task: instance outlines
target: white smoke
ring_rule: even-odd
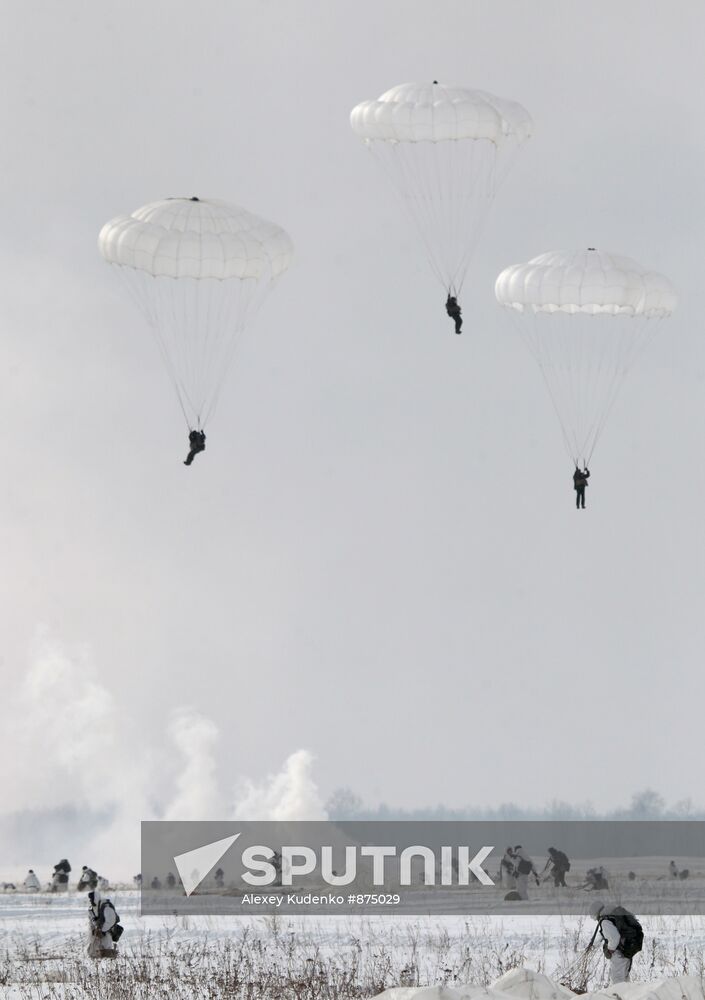
[[[313,757],[307,750],[299,750],[288,757],[281,772],[269,776],[262,782],[258,784],[246,779],[241,783],[233,818],[241,820],[322,820],[328,817],[312,775]]]
[[[29,668],[16,692],[6,694],[4,723],[0,730],[0,832],[14,830],[13,821],[24,812],[35,814],[48,848],[28,848],[22,833],[16,833],[12,844],[5,844],[0,860],[0,877],[16,878],[22,868],[47,866],[79,849],[85,855],[79,863],[89,863],[111,879],[127,879],[139,869],[140,821],[154,819],[189,820],[223,819],[314,820],[327,818],[312,772],[314,757],[304,749],[289,755],[281,771],[262,780],[245,777],[240,781],[234,806],[220,790],[217,778],[219,729],[212,720],[185,706],[172,712],[166,734],[178,753],[166,755],[158,744],[149,746],[140,732],[131,732],[131,720],[118,712],[111,693],[87,650],[70,650],[43,633],[31,649]],[[173,789],[161,802],[155,801],[154,789]],[[72,827],[65,814],[79,810]],[[127,748],[136,748],[140,767],[132,766],[136,754]],[[51,856],[30,856],[40,849]]]
[[[9,772],[0,783],[9,793],[4,796],[5,804],[11,803],[14,810],[59,807],[69,800],[73,805],[102,807],[111,798],[104,782],[103,762],[115,750],[114,709],[112,695],[97,680],[97,671],[85,649],[71,657],[63,648],[42,635],[34,645],[30,659],[30,666],[7,714],[10,723],[2,730],[2,764]]]
[[[220,804],[216,774],[215,748],[219,737],[219,731],[211,720],[187,708],[181,708],[174,712],[167,730],[182,759],[182,766],[176,778],[176,795],[165,810],[163,818],[170,820],[205,820],[221,818],[223,810]]]

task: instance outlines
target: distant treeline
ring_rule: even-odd
[[[646,789],[633,795],[629,804],[609,811],[598,811],[590,803],[576,804],[555,800],[539,808],[524,807],[511,802],[492,807],[467,806],[460,808],[451,808],[441,805],[405,809],[382,803],[375,806],[368,805],[349,788],[338,788],[325,803],[329,818],[333,820],[592,820],[705,820],[705,809],[694,805],[690,799],[681,800],[669,806],[659,793],[651,789]]]

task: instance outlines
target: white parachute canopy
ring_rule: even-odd
[[[425,245],[431,266],[443,287],[457,296],[460,292],[497,188],[518,150],[532,133],[532,119],[522,106],[485,92],[436,82],[400,84],[381,95],[379,99],[359,103],[351,113],[351,127],[377,157],[410,210]]]
[[[170,198],[148,204],[126,216],[120,216],[103,225],[97,244],[104,259],[118,270],[155,332],[167,368],[189,428],[202,428],[213,412],[223,381],[231,364],[238,336],[275,279],[290,265],[293,249],[289,238],[282,228],[237,206],[218,200],[191,198]]]
[[[517,324],[542,372],[562,428],[566,447],[574,463],[588,465],[626,374],[662,318],[670,316],[678,300],[668,279],[624,256],[590,249],[579,251],[558,251],[545,253],[523,264],[509,266],[498,277],[494,288],[498,302],[517,317]]]

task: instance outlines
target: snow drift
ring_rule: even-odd
[[[576,996],[572,991],[542,974],[528,969],[520,968],[510,971],[501,977],[490,987],[472,985],[455,987],[432,986],[426,987],[397,987],[385,990],[379,996],[389,1000],[487,1000],[570,1000]],[[623,983],[586,994],[585,998],[617,998],[621,1000],[705,1000],[705,988],[702,981],[694,975],[661,979],[651,982],[639,982]]]

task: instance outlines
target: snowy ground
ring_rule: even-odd
[[[118,962],[93,962],[86,957],[86,895],[0,894],[0,995],[7,998],[158,997],[181,998],[235,996],[251,997],[300,996],[328,998],[370,996],[397,984],[491,983],[509,969],[524,965],[560,979],[586,945],[594,925],[579,918],[542,916],[422,918],[416,917],[245,918],[229,917],[140,917],[137,891],[118,891],[111,894],[125,929]],[[665,975],[702,974],[705,963],[705,917],[645,918],[646,944],[634,967],[635,978],[652,979]],[[598,986],[605,982],[604,963],[596,952],[589,985]]]

